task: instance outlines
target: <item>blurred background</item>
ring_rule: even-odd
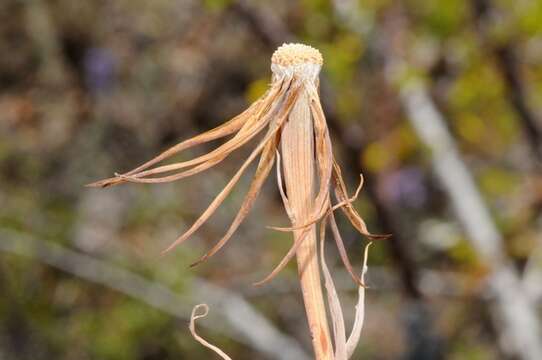
[[[542,2],[534,0],[322,0],[306,1],[152,0],[79,1],[67,0],[1,0],[0,13],[0,359],[208,359],[216,357],[192,339],[187,326],[192,306],[206,301],[212,313],[200,322],[200,333],[237,359],[311,359],[311,345],[293,263],[268,285],[256,289],[250,284],[266,275],[290,247],[290,235],[269,230],[265,225],[288,225],[272,174],[249,217],[222,252],[193,270],[187,267],[221,237],[237,210],[251,177],[247,175],[211,220],[184,245],[163,257],[159,253],[191,224],[225,184],[251,147],[236,152],[225,162],[205,174],[164,185],[127,185],[103,190],[84,188],[85,184],[132,168],[173,144],[215,126],[237,114],[265,91],[270,81],[270,56],[282,42],[300,41],[318,48],[323,53],[322,98],[336,153],[351,192],[361,171],[367,182],[355,205],[375,233],[393,233],[393,238],[373,244],[369,262],[366,321],[356,359],[542,359],[542,123]],[[353,316],[356,290],[330,244],[328,256],[350,326]],[[360,268],[364,241],[341,215],[339,224],[355,267]],[[187,153],[194,156],[212,148],[212,144]]]

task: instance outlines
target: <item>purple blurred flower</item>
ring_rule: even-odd
[[[84,60],[85,82],[89,91],[95,94],[106,92],[112,87],[114,80],[114,76],[116,64],[116,60],[112,53],[108,49],[102,48],[91,48],[86,52]]]
[[[423,173],[419,168],[413,167],[406,167],[395,171],[383,178],[383,179],[380,191],[382,191],[384,197],[394,204],[396,204],[412,208],[421,208],[425,203],[427,199],[427,191],[424,185],[424,177]]]

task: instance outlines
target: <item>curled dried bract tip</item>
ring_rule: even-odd
[[[208,342],[197,334],[195,326],[196,320],[208,316],[209,308],[207,304],[197,304],[193,309],[191,314],[189,328],[192,335],[199,343],[215,352],[223,359],[228,360],[233,360],[226,353],[216,346]],[[198,314],[199,310],[203,310],[203,312]]]

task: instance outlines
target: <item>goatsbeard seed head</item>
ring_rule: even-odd
[[[311,82],[315,82],[323,64],[323,58],[320,52],[316,49],[307,45],[296,43],[297,44],[290,43],[288,44],[283,44],[273,53],[271,61],[271,68],[274,80],[292,76],[295,74],[300,78]]]
[[[323,58],[320,52],[316,49],[307,45],[296,43],[282,44],[273,54],[271,60],[273,64],[284,66],[307,64],[323,65]]]

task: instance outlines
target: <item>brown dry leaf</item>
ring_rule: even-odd
[[[359,286],[364,287],[365,286],[360,278],[354,271],[345,248],[344,243],[341,236],[333,213],[332,212],[329,216],[332,232],[337,245],[338,250],[342,261],[345,267],[352,278]]]
[[[294,242],[293,244],[287,253],[282,259],[276,267],[263,279],[257,282],[253,283],[254,286],[261,286],[270,281],[281,271],[284,269],[284,268],[295,255],[297,250],[305,238],[306,238],[310,231],[310,227],[306,227],[300,235],[294,235]]]
[[[358,289],[358,301],[356,307],[355,319],[351,333],[348,338],[346,345],[347,349],[347,358],[350,359],[354,352],[359,342],[361,333],[363,326],[365,314],[365,288],[361,286]],[[365,246],[361,279],[364,283],[364,278],[366,273],[368,269],[367,264],[369,249],[372,243],[370,242]]]
[[[347,193],[346,186],[342,177],[340,168],[335,159],[333,159],[333,180],[335,187],[335,192],[338,200],[346,204],[340,208],[350,221],[353,226],[362,234],[374,240],[390,238],[388,237],[392,236],[388,234],[384,235],[379,235],[373,234],[369,232],[366,225],[364,221],[354,208],[350,202],[348,202],[348,197]]]
[[[225,123],[215,128],[173,146],[159,155],[140,166],[124,174],[125,175],[132,175],[175,155],[186,149],[218,139],[225,137],[240,129],[254,111],[255,103],[252,106],[239,115]],[[86,185],[92,187],[105,187],[119,184],[125,181],[121,178],[117,176],[115,177],[102,180]]]
[[[324,283],[328,300],[329,309],[333,327],[335,349],[334,360],[347,360],[346,336],[344,318],[339,298],[331,275],[325,259],[325,232],[327,220],[327,215],[320,225],[320,256],[322,272],[324,276]]]
[[[248,142],[262,130],[267,126],[279,108],[280,101],[275,102],[272,110],[267,113],[262,117],[260,112],[244,124],[240,131],[231,139],[216,149],[208,153],[187,161],[180,162],[163,166],[131,175],[120,175],[124,180],[134,182],[151,183],[171,182],[189,176],[182,173],[158,178],[144,179],[140,178],[161,173],[168,172],[200,164],[204,164],[211,162],[213,166],[225,159],[228,155]],[[209,168],[209,165],[204,168]]]
[[[224,200],[227,197],[246,169],[267,144],[276,134],[285,120],[299,93],[300,88],[299,84],[293,88],[286,99],[286,103],[283,108],[280,115],[277,120],[277,126],[271,130],[250,155],[237,172],[228,183],[191,227],[189,230],[188,230],[171,244],[168,248],[163,251],[164,254],[169,251],[190,237],[216,210]]]
[[[259,121],[263,115],[269,112],[269,108],[272,104],[276,104],[276,99],[285,84],[282,82],[277,82],[269,91],[242,113],[229,121],[209,131],[182,142],[174,146],[142,165],[122,175],[96,182],[88,185],[94,187],[104,187],[118,184],[136,178],[164,172],[172,171],[186,167],[199,164],[205,161],[214,159],[214,157],[230,153],[247,142],[260,130],[266,125],[266,122],[270,120],[271,116],[267,116],[264,121]],[[142,171],[160,162],[189,148],[217,139],[225,137],[233,133],[238,130],[239,131],[233,138],[209,153],[188,161],[184,162],[167,165],[146,171]],[[164,182],[178,180],[177,178],[172,177],[163,181]],[[258,127],[254,128],[253,124],[259,120]]]
[[[316,160],[318,171],[320,186],[314,204],[313,216],[318,216],[325,213],[326,208],[327,208],[332,171],[332,159],[333,159],[331,143],[325,117],[321,108],[319,97],[315,88],[308,86],[310,97],[310,104],[311,114],[314,120],[314,132],[315,140]]]
[[[281,171],[281,157],[279,152],[277,149],[276,154],[277,162],[276,171],[276,175],[277,183],[279,191],[281,197],[286,211],[289,218],[293,221],[295,221],[293,213],[288,199],[286,195],[283,187],[283,183]]]
[[[277,134],[274,139],[267,144],[263,152],[257,169],[254,177],[240,209],[227,232],[215,245],[215,246],[199,259],[190,266],[193,266],[197,265],[211,257],[225,245],[249,213],[269,173],[273,166],[276,152],[276,148],[280,139],[280,134]]]

